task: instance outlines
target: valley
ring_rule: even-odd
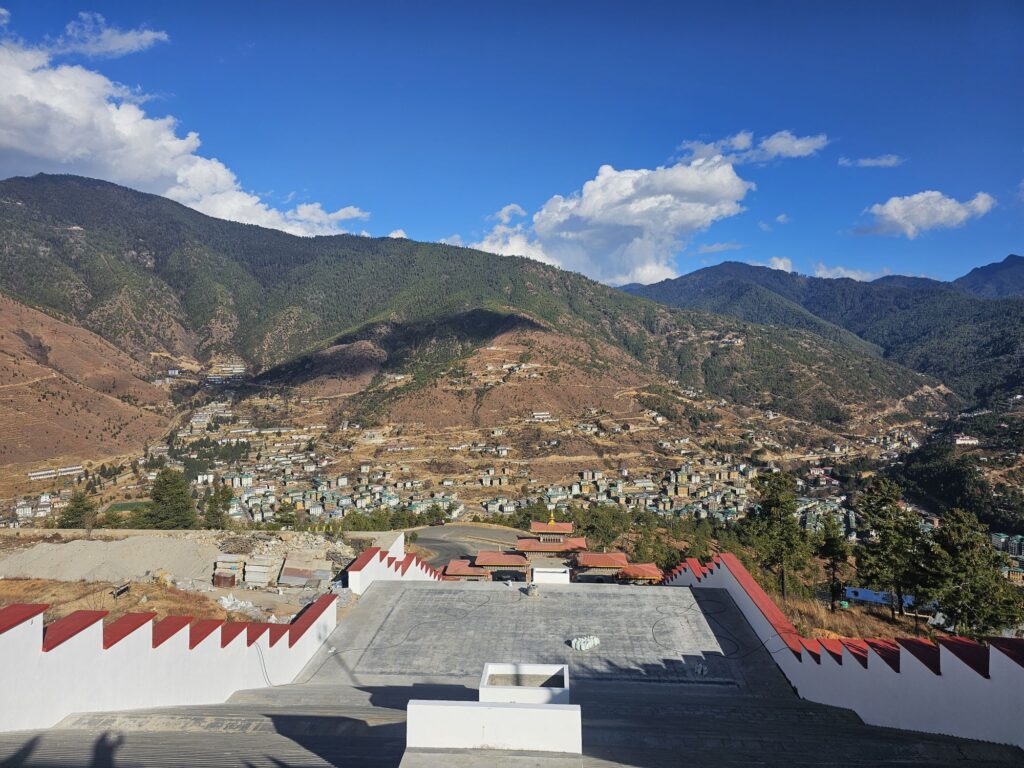
[[[566,492],[589,471],[639,482],[628,502],[671,514],[713,516],[732,506],[742,516],[744,495],[711,484],[692,498],[663,490],[664,474],[695,463],[795,468],[854,462],[880,465],[927,442],[942,420],[1015,384],[1016,336],[996,329],[1012,326],[1024,298],[989,299],[985,273],[971,277],[974,291],[933,281],[887,278],[868,284],[810,278],[730,262],[663,283],[617,290],[537,262],[440,244],[350,236],[302,238],[209,218],[168,200],[89,179],[41,175],[0,182],[0,274],[3,368],[0,406],[7,408],[0,495],[34,520],[88,480],[102,505],[129,508],[144,496],[158,466],[180,467],[203,494],[213,478],[249,476],[265,493],[242,492],[232,503],[234,519],[265,524],[285,496],[303,508],[322,473],[386,479],[365,505],[423,509],[440,496],[470,516],[487,516],[547,498],[601,503],[607,496]],[[284,458],[288,451],[303,453],[288,472],[270,471],[266,453]],[[958,357],[941,352],[941,344],[985,337]],[[959,317],[962,329],[946,335],[934,323],[947,316]],[[996,372],[988,385],[978,384],[980,367]],[[32,503],[46,489],[55,502]]]

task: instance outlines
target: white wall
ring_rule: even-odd
[[[566,584],[570,583],[570,571],[568,567],[563,568],[551,567],[534,567],[532,571],[533,575],[533,582],[538,583]]]
[[[334,629],[337,620],[333,596],[324,596],[317,601],[317,616],[292,646],[289,631],[272,646],[266,631],[250,646],[245,630],[222,649],[220,628],[189,650],[189,627],[178,631],[157,648],[153,648],[152,622],[143,625],[109,648],[103,649],[103,622],[98,621],[49,651],[42,651],[43,621],[39,615],[0,634],[0,730],[48,728],[74,712],[111,711],[161,706],[221,703],[238,690],[290,683]]]
[[[410,581],[442,580],[441,573],[415,555],[407,555],[404,550],[404,532],[397,537],[386,551],[374,546],[366,550],[347,568],[348,586],[355,595],[362,595],[376,580],[393,581],[397,580]]]
[[[487,663],[484,667],[478,691],[479,701],[497,703],[566,704],[571,704],[568,665],[509,663]],[[492,675],[542,675],[548,677],[562,674],[563,685],[550,687],[507,685],[492,685],[489,681]]]
[[[852,709],[868,724],[978,739],[1024,747],[1024,727],[1020,724],[1024,706],[1024,668],[994,647],[989,647],[990,675],[985,678],[940,644],[940,674],[936,674],[904,648],[900,648],[898,673],[869,647],[867,669],[844,647],[841,664],[822,647],[819,661],[806,649],[819,647],[815,641],[803,639],[771,622],[756,602],[769,598],[763,593],[751,596],[732,571],[744,568],[731,556],[723,556],[720,562],[709,564],[710,570],[698,578],[695,567],[680,568],[665,579],[668,586],[713,587],[727,590],[747,621],[801,697],[824,704]],[[805,648],[798,656],[783,641],[797,638]]]
[[[576,705],[499,703],[410,700],[407,711],[407,749],[481,749],[534,751],[582,754],[581,708]]]

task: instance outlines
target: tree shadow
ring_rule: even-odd
[[[14,753],[0,762],[0,768],[20,768],[27,765],[27,761],[38,746],[43,736],[38,734],[27,741]]]
[[[33,754],[37,752],[43,739],[43,734],[36,734],[29,739],[15,752],[0,762],[0,768],[42,768],[74,766],[83,766],[83,768],[116,768],[115,755],[125,743],[125,734],[118,732],[105,731],[96,738],[89,753],[87,762],[85,751],[78,752],[80,759],[76,758],[69,759],[66,754],[57,759],[44,756],[33,759]]]

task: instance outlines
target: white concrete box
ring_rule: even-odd
[[[499,703],[546,704],[562,704],[567,705],[571,703],[568,665],[555,664],[496,663],[486,663],[479,684],[479,702]]]
[[[430,749],[452,750],[465,749],[507,750],[582,754],[581,712],[579,706],[551,704],[543,705],[454,701],[410,700],[407,709],[407,750]]]
[[[542,584],[567,584],[571,583],[570,574],[570,569],[567,567],[534,567],[532,579],[535,583]]]

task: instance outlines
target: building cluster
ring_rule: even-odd
[[[407,509],[418,514],[436,506],[452,516],[458,516],[464,509],[456,494],[442,490],[426,491],[423,482],[400,470],[362,464],[353,473],[338,473],[330,469],[336,462],[333,458],[312,450],[293,450],[309,438],[305,433],[297,439],[284,429],[261,430],[248,449],[249,457],[232,466],[214,464],[209,470],[197,474],[194,483],[200,492],[221,482],[233,490],[228,515],[241,522],[272,523],[284,505],[289,505],[315,522],[328,522],[341,518],[350,511],[369,512],[383,510]]]
[[[631,510],[646,510],[668,517],[710,518],[724,523],[745,515],[750,503],[748,496],[750,484],[757,474],[758,468],[744,462],[734,462],[730,456],[701,458],[662,472],[651,472],[635,477],[625,467],[612,474],[592,469],[580,470],[572,483],[548,485],[538,492],[514,500],[508,496],[496,496],[481,503],[482,510],[489,514],[509,514],[525,507],[540,504],[552,511],[567,511],[571,505],[586,507],[604,504],[616,504]],[[488,487],[511,484],[511,473],[507,470],[497,470],[485,475],[482,484]]]
[[[575,536],[573,522],[556,522],[553,515],[548,521],[533,521],[528,535],[520,536],[511,550],[480,551],[471,559],[454,559],[445,566],[443,572],[446,579],[464,581],[548,581],[604,583],[656,584],[665,576],[655,563],[630,563],[626,554],[620,551],[610,552],[590,552],[585,537]]]
[[[1008,555],[1012,564],[1006,567],[1005,572],[1006,577],[1011,581],[1018,584],[1024,585],[1024,535],[1008,535],[1004,533],[991,533],[991,543],[993,548]]]
[[[53,516],[58,515],[67,505],[72,495],[72,491],[68,488],[54,493],[44,492],[37,496],[20,499],[9,509],[5,520],[1,523],[7,527],[17,527],[40,524]]]

